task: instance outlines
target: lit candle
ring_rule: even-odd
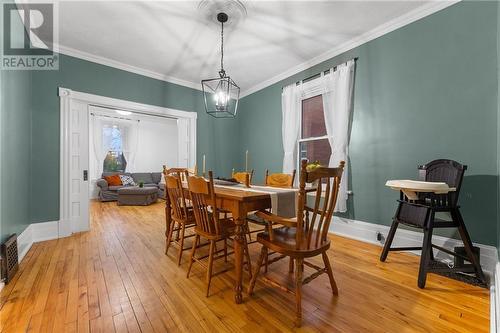
[[[202,174],[205,175],[206,171],[206,157],[204,153],[203,158],[203,167]]]
[[[248,165],[249,153],[247,149],[246,151],[246,160],[245,167],[245,171],[248,172]]]

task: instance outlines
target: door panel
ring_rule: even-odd
[[[70,186],[69,190],[70,200],[70,213],[69,211],[72,232],[76,232],[89,230],[89,192],[88,177],[85,179],[85,172],[88,176],[89,163],[89,113],[87,104],[85,103],[73,100],[71,103],[70,116],[70,127],[69,131],[70,135]]]

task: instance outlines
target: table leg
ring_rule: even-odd
[[[235,264],[236,274],[235,297],[235,302],[238,304],[242,303],[242,280],[243,260],[243,256],[244,246],[243,244],[245,235],[244,234],[244,223],[246,223],[246,215],[240,210],[232,214],[235,219],[236,227],[236,232],[234,240],[234,248]]]
[[[165,222],[166,227],[165,236],[165,253],[166,255],[168,250],[169,244],[168,245],[169,240],[169,234],[171,222],[171,208],[168,196],[168,194],[166,194],[165,209]]]

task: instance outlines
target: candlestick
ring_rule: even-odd
[[[248,172],[248,164],[249,152],[250,151],[246,150],[246,158],[245,167],[245,171]]]

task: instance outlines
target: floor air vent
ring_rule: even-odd
[[[3,275],[5,278],[5,283],[9,283],[17,271],[18,269],[18,253],[17,240],[17,236],[18,235],[14,234],[8,238],[1,246],[1,252],[3,259]]]

